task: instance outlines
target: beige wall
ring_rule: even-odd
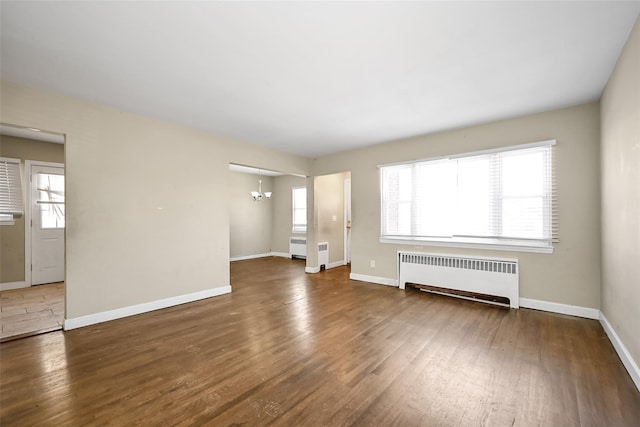
[[[229,172],[229,212],[230,234],[230,258],[262,254],[271,252],[273,209],[273,200],[258,202],[253,201],[250,195],[250,191],[258,191],[258,179],[261,179],[263,192],[273,190],[273,181],[272,177],[235,172]]]
[[[520,260],[520,297],[593,308],[600,308],[600,205],[599,182],[599,103],[594,103],[471,127],[392,142],[320,158],[315,161],[313,167],[314,176],[350,170],[352,182],[352,273],[392,279],[396,278],[396,251],[400,249],[442,253],[457,253],[516,258]],[[556,244],[554,254],[543,254],[388,244],[379,243],[380,215],[379,176],[377,165],[540,141],[556,138],[560,232],[560,243]],[[376,268],[369,267],[369,260],[375,260]]]
[[[25,281],[24,273],[25,269],[24,264],[25,237],[24,216],[15,219],[15,225],[0,227],[0,283],[16,282]],[[23,191],[26,191],[24,171],[25,160],[35,160],[47,162],[64,163],[64,145],[16,137],[0,135],[0,157],[16,158],[21,159],[21,169],[23,173]]]
[[[315,180],[315,186],[317,217],[317,242],[329,242],[329,263],[344,262],[344,234],[346,230],[344,224],[344,181],[350,177],[350,172],[348,172],[319,176]],[[332,220],[335,215],[336,221]]]
[[[640,260],[640,20],[638,20],[610,78],[605,88],[601,102],[602,136],[601,182],[602,188],[602,311],[636,362],[640,363],[640,271],[638,264]]]
[[[289,253],[289,239],[292,235],[299,236],[303,236],[306,234],[292,233],[292,187],[302,187],[306,186],[306,178],[296,176],[286,175],[273,178],[273,189],[272,204],[273,208],[272,225],[273,233],[272,231],[271,251],[281,253]]]
[[[229,285],[229,163],[248,164],[263,168],[304,175],[309,175],[309,163],[307,159],[154,119],[64,96],[2,82],[1,122],[57,132],[65,134],[67,212],[66,247],[67,319],[188,294]]]

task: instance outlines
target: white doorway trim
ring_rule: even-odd
[[[349,178],[344,180],[344,216],[343,214],[344,222],[344,230],[343,234],[344,240],[344,265],[351,263],[351,219],[352,215],[351,208],[351,179]]]
[[[31,209],[32,200],[31,191],[31,178],[32,166],[56,167],[63,168],[66,166],[61,163],[48,162],[29,160],[25,160],[25,168],[24,172],[25,180],[25,187],[29,189],[29,191],[25,191],[26,195],[25,212],[25,252],[24,256],[25,262],[25,278],[26,286],[32,286],[32,274],[31,270],[32,258],[32,245],[31,240],[32,236],[31,231],[32,214]],[[65,253],[66,251],[66,226],[65,228]],[[65,277],[66,275],[66,256],[65,258]],[[65,290],[65,299],[66,297],[66,288]]]

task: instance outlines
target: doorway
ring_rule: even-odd
[[[294,189],[306,188],[306,177],[267,169],[230,163],[228,183],[229,189],[229,239],[230,261],[234,261],[271,256],[292,258],[291,243],[292,239],[305,241],[306,237],[306,202],[304,206],[304,213],[300,213],[300,206],[295,205]],[[258,197],[262,191],[265,197]],[[300,218],[305,219],[301,223]]]
[[[328,261],[324,268],[329,269],[350,264],[351,256],[351,171],[346,171],[333,174],[314,176],[314,196],[313,203],[315,227],[315,239],[318,245],[327,244],[328,254],[326,254]],[[318,261],[318,268],[324,263]]]
[[[29,170],[30,182],[30,213],[31,285],[39,285],[53,283],[59,283],[64,281],[65,216],[65,204],[64,165],[52,163],[45,164],[26,160],[25,172]]]
[[[22,215],[14,216],[13,224],[0,227],[2,242],[2,268],[0,276],[0,308],[3,312],[0,342],[62,329],[65,313],[65,228],[66,224],[64,151],[65,135],[2,123],[0,127],[0,155],[20,162],[20,176],[23,204]]]

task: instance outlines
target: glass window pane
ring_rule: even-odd
[[[294,203],[296,208],[301,208],[305,206],[306,206],[306,188],[298,188],[294,189]]]
[[[307,194],[306,187],[302,187],[298,188],[292,188],[292,197],[293,227],[296,229],[298,229],[306,227],[307,221],[306,217],[307,215]]]
[[[502,176],[503,194],[506,196],[524,196],[541,195],[543,191],[544,179],[544,153],[540,151],[529,152],[522,153],[513,152],[509,153],[503,153]]]
[[[416,197],[415,210],[412,214],[415,221],[413,232],[421,236],[440,237],[448,237],[452,235],[455,210],[456,190],[456,162],[448,161],[436,161],[420,164],[418,166],[415,197]]]
[[[41,222],[41,229],[48,229],[65,228],[65,206],[62,204],[40,204]]]
[[[411,235],[411,202],[404,202],[402,203],[398,203],[397,210],[397,228],[396,233],[400,235]]]
[[[542,198],[512,198],[503,200],[503,237],[510,238],[523,238],[540,239],[544,238],[542,218],[543,204]]]
[[[294,212],[294,224],[306,224],[306,210],[298,209],[297,208]]]
[[[410,201],[412,197],[412,168],[404,168],[399,171],[398,182],[398,201]]]
[[[40,227],[43,229],[65,228],[65,208],[64,175],[38,173],[36,179],[38,204],[40,209]]]
[[[457,191],[456,224],[455,234],[463,236],[491,236],[491,212],[492,190],[490,160],[489,156],[478,156],[458,161]]]

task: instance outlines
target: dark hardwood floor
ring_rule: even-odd
[[[304,262],[277,258],[266,258],[231,263],[232,294],[66,332],[55,332],[0,344],[0,425],[238,425],[329,426],[338,425],[513,426],[640,426],[640,396],[597,321],[522,309],[511,310],[484,304],[349,280],[347,266],[312,275],[304,274]]]

